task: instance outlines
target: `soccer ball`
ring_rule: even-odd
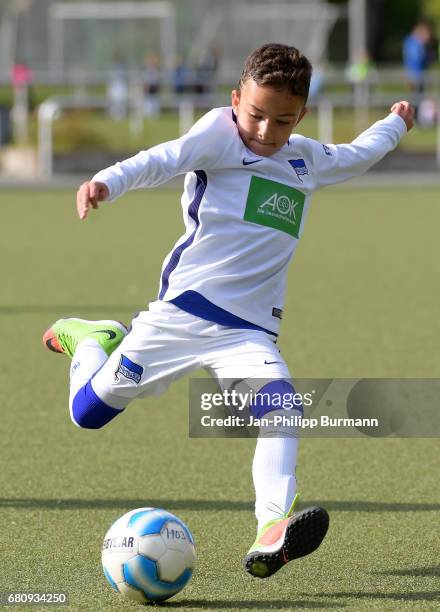
[[[102,549],[102,562],[105,576],[110,584],[116,591],[130,599],[143,603],[164,601],[182,590],[192,576],[196,557],[193,537],[187,526],[173,514],[162,509],[150,508],[139,508],[126,513],[111,526],[104,538]]]

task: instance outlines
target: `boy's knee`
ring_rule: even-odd
[[[124,408],[119,409],[111,407],[101,400],[94,391],[90,381],[78,391],[73,400],[71,410],[71,418],[76,425],[82,428],[93,429],[97,429],[101,428],[122,412]]]
[[[259,437],[276,438],[296,438],[298,434],[298,429],[296,425],[296,418],[303,415],[303,407],[300,395],[296,393],[292,383],[286,380],[274,380],[263,386],[258,392],[249,409],[253,417],[260,420]]]
[[[249,408],[251,414],[256,418],[261,418],[270,412],[281,410],[296,410],[303,414],[303,408],[301,396],[295,390],[291,382],[287,380],[273,380],[265,385],[257,392],[255,397]]]

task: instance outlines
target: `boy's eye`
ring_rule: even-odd
[[[277,123],[281,125],[288,125],[291,123],[288,121],[284,121],[278,120]]]
[[[262,118],[263,117],[250,113],[250,117],[254,118],[252,119],[261,120]]]

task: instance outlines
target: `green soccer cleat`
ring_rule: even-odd
[[[90,321],[78,318],[58,319],[45,333],[43,337],[43,342],[48,349],[55,352],[65,354],[72,357],[79,343],[85,338],[89,336],[97,340],[107,354],[110,355],[119,345],[127,333],[127,330],[123,324],[116,321],[110,320]]]
[[[291,560],[310,554],[318,548],[327,533],[329,522],[329,517],[327,511],[320,507],[309,507],[293,515],[293,510],[299,496],[297,493],[288,512],[280,518],[268,522],[261,528],[253,545],[244,559],[244,569],[257,578],[266,578],[272,575]]]

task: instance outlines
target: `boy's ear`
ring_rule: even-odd
[[[234,111],[236,114],[238,111],[238,110],[240,99],[240,93],[239,91],[234,89],[231,94],[231,100],[232,104],[231,104]]]
[[[298,125],[303,118],[306,114],[308,111],[308,107],[305,106],[301,112],[297,121],[296,125]]]

